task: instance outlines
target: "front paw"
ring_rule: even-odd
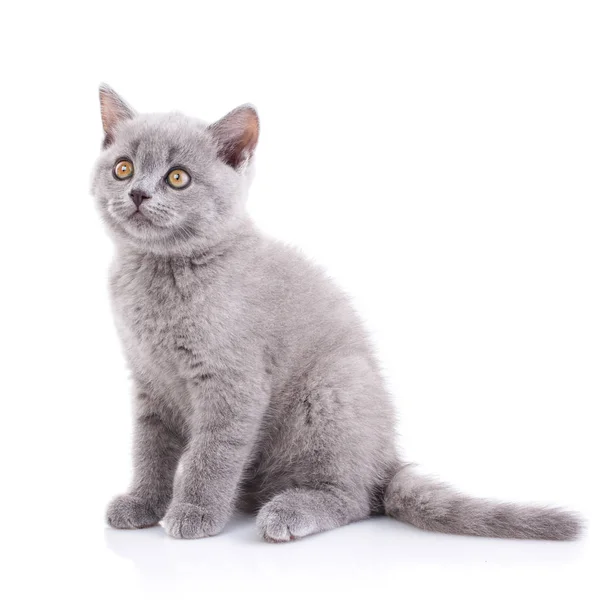
[[[121,529],[136,529],[150,527],[158,524],[161,517],[160,511],[154,507],[147,501],[129,494],[124,494],[115,498],[108,506],[106,517],[109,525],[114,528]]]
[[[201,507],[187,503],[175,503],[169,508],[163,520],[162,524],[166,532],[173,538],[186,539],[197,539],[215,535],[219,533],[224,527],[226,519],[202,509]]]

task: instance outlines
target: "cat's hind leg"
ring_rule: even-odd
[[[384,465],[393,459],[392,434],[392,421],[386,409],[386,400],[377,374],[370,363],[361,356],[352,355],[334,359],[330,357],[314,364],[280,398],[280,413],[274,416],[275,425],[266,437],[261,468],[263,472],[264,504],[258,513],[257,523],[260,534],[267,541],[282,542],[338,527],[368,517],[376,508],[376,491],[385,479]]]
[[[263,506],[257,515],[257,523],[260,535],[268,542],[284,542],[304,537],[311,534],[328,530],[365,518],[369,515],[370,511],[368,498],[361,500],[342,490],[333,488],[326,489],[293,488],[278,494]]]

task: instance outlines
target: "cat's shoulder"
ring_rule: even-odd
[[[295,293],[318,295],[336,295],[340,293],[339,287],[331,278],[324,267],[315,260],[307,256],[305,252],[294,245],[270,238],[264,238],[259,258],[254,263],[259,276],[272,287],[284,288],[290,292]]]

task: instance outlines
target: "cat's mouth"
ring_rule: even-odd
[[[136,209],[128,218],[129,221],[151,223],[150,219],[140,211]]]
[[[122,224],[129,233],[135,235],[147,235],[156,229],[156,225],[149,216],[138,210],[136,210],[127,216]]]
[[[153,216],[137,209],[127,216],[122,224],[122,225],[127,232],[135,237],[147,238],[148,236],[153,237],[164,235],[170,228],[169,225],[158,222]]]
[[[126,221],[128,226],[132,226],[136,229],[153,229],[156,227],[160,227],[151,217],[139,210],[136,210],[127,217]]]
[[[133,223],[137,225],[149,226],[161,229],[167,228],[168,224],[160,222],[160,219],[156,219],[155,215],[150,215],[138,209],[130,214],[127,220],[129,223]]]

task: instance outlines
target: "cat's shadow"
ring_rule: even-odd
[[[182,576],[202,580],[205,585],[209,581],[221,581],[235,571],[236,577],[244,577],[250,582],[262,573],[274,571],[294,575],[300,571],[308,577],[346,577],[365,572],[392,573],[403,566],[432,565],[461,565],[472,566],[487,563],[500,566],[564,564],[576,559],[582,551],[582,542],[521,541],[446,535],[424,532],[385,517],[378,517],[286,544],[269,544],[261,540],[256,530],[253,516],[240,515],[235,517],[220,535],[202,540],[176,540],[169,538],[160,526],[136,531],[105,529],[106,546],[117,556],[132,561],[141,577],[154,591]]]

